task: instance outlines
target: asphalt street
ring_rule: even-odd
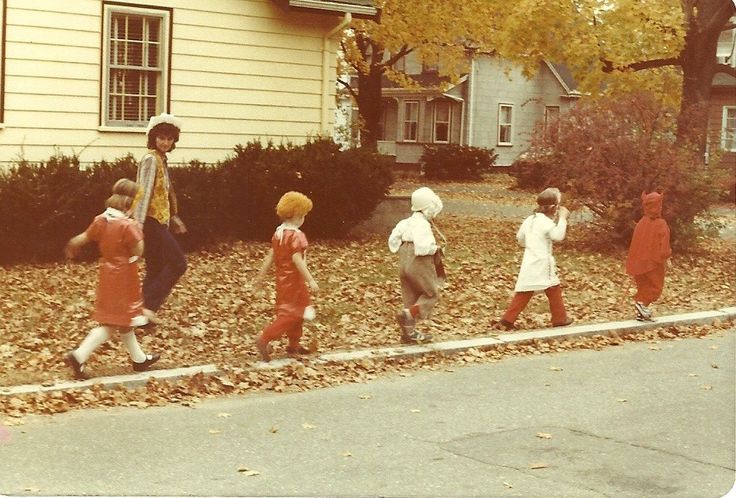
[[[733,487],[736,471],[735,330],[700,339],[631,343],[598,351],[587,350],[509,358],[499,361],[381,378],[370,382],[290,394],[263,394],[206,400],[192,408],[177,406],[76,411],[58,415],[29,417],[24,425],[0,428],[0,493],[10,495],[118,495],[279,496],[306,495],[600,497],[722,497]]]

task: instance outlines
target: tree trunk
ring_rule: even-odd
[[[375,65],[371,65],[369,74],[360,74],[358,78],[358,92],[357,96],[358,106],[362,120],[360,134],[361,145],[372,150],[377,150],[377,143],[380,133],[380,126],[382,111],[382,68]]]
[[[683,78],[681,104],[678,119],[677,140],[681,145],[689,144],[695,146],[704,158],[707,140],[708,108],[713,80],[717,64],[716,57],[718,38],[723,28],[735,11],[731,0],[712,0],[699,2],[699,6],[690,22],[686,36],[684,48],[680,55]]]

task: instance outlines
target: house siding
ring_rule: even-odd
[[[330,132],[333,125],[336,64],[336,40],[329,40],[329,99],[323,100],[323,36],[341,21],[337,15],[291,11],[273,0],[162,0],[158,2],[127,0],[124,5],[168,9],[172,12],[170,59],[169,110],[183,120],[182,139],[171,156],[172,162],[185,162],[195,159],[212,162],[226,158],[234,146],[255,139],[302,143],[310,136]],[[132,153],[139,156],[145,146],[145,129],[105,131],[100,129],[103,4],[102,0],[6,0],[6,28],[4,118],[0,132],[0,164],[23,158],[32,161],[44,160],[54,153],[77,154],[82,162],[110,160]],[[326,130],[321,130],[323,106],[327,106],[330,118]]]
[[[736,168],[736,152],[733,152],[720,150],[720,141],[724,106],[736,106],[736,93],[734,87],[713,87],[709,104],[708,123],[709,134],[717,139],[719,149],[717,153],[720,157],[720,163],[731,168]]]
[[[518,67],[495,57],[483,56],[476,59],[475,85],[471,97],[474,108],[470,114],[473,118],[472,135],[469,139],[472,146],[493,148],[498,155],[496,164],[503,166],[509,165],[522,153],[528,149],[536,125],[543,120],[545,106],[559,106],[562,113],[571,105],[570,99],[562,97],[566,92],[549,68],[544,63],[532,78],[527,79]],[[497,140],[498,132],[499,104],[513,105],[512,128],[512,145],[499,145]]]

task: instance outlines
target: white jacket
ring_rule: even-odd
[[[396,253],[403,242],[413,242],[414,246],[414,252],[416,256],[432,255],[435,254],[438,248],[430,223],[422,212],[415,212],[409,217],[400,221],[391,232],[388,241],[389,248],[392,253]]]
[[[515,292],[532,291],[540,291],[560,284],[552,251],[552,241],[560,241],[565,238],[567,223],[566,219],[560,219],[556,225],[549,217],[541,213],[535,213],[525,219],[517,233],[517,240],[525,249],[515,288]]]

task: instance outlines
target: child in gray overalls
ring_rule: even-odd
[[[442,248],[438,245],[433,233],[431,220],[439,214],[443,207],[442,200],[428,187],[422,187],[413,192],[411,199],[412,215],[398,223],[390,234],[388,241],[389,248],[392,253],[399,253],[399,274],[404,308],[396,314],[401,330],[401,343],[423,342],[431,340],[431,335],[415,331],[416,320],[428,318],[439,299],[439,290],[442,284],[442,275],[437,275],[441,262]]]

